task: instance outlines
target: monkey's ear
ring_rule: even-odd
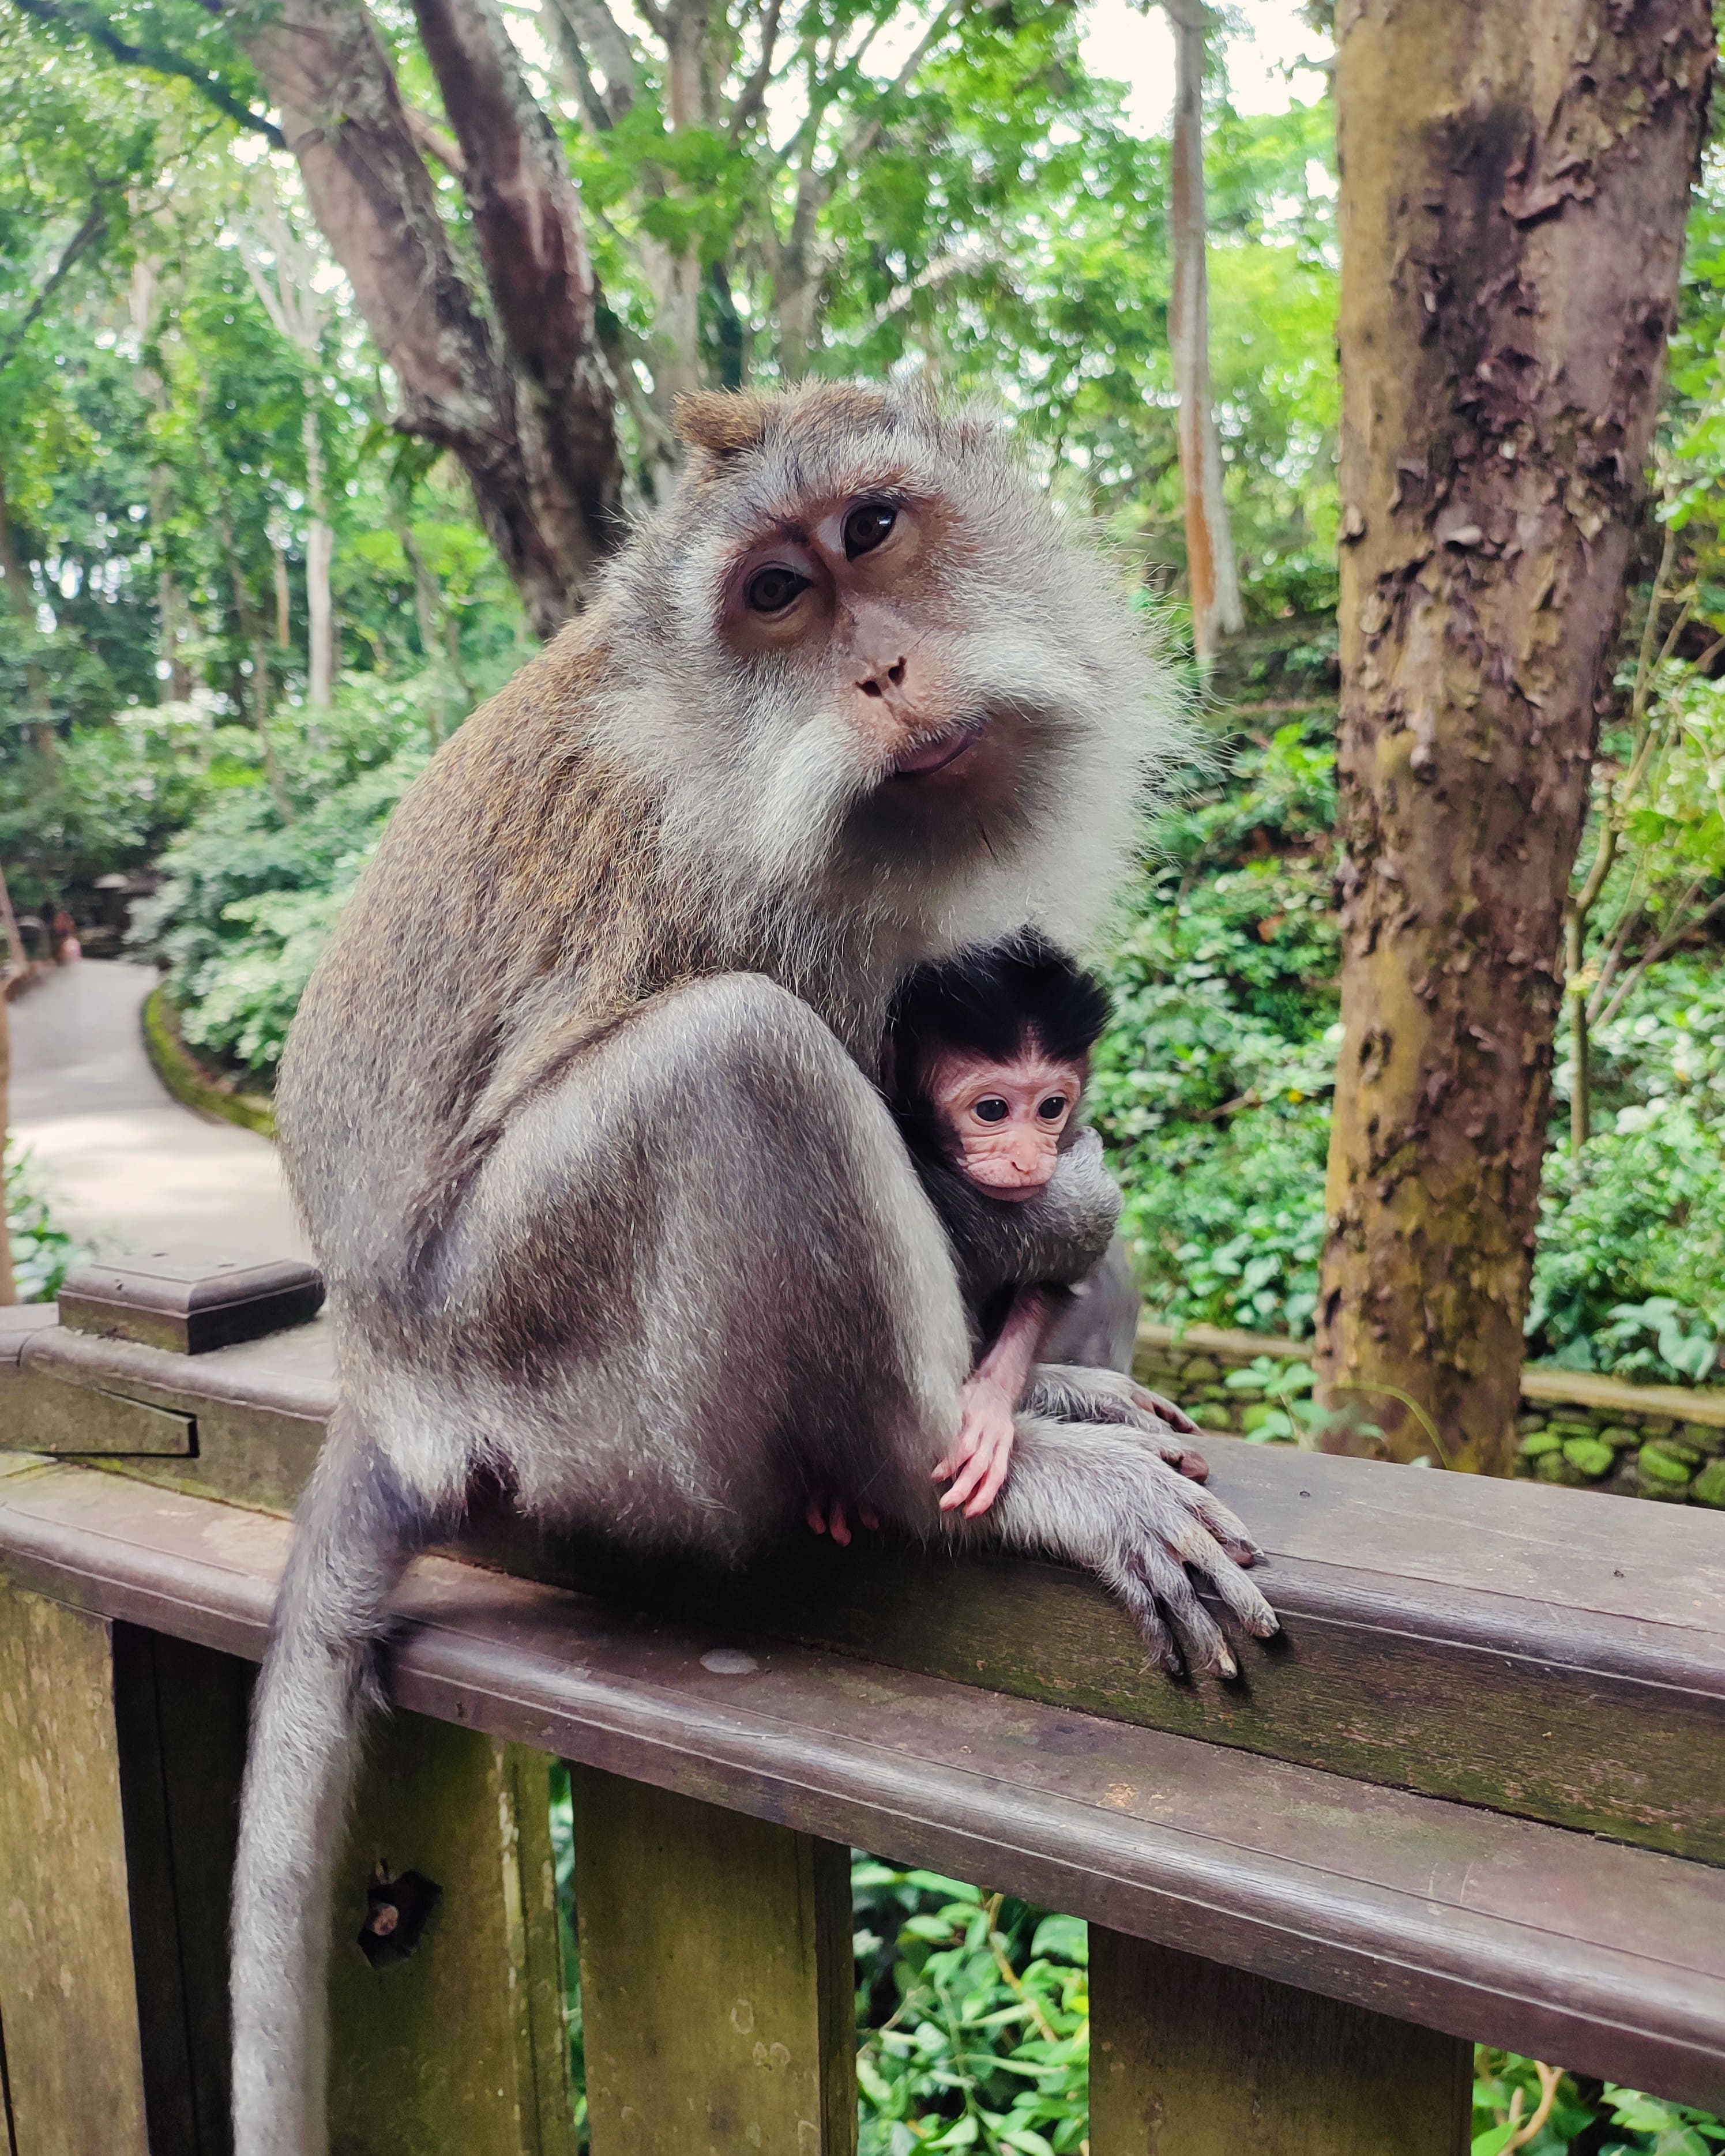
[[[768,407],[766,398],[750,392],[704,391],[679,395],[673,404],[672,419],[676,434],[688,446],[723,458],[758,447],[765,434]]]

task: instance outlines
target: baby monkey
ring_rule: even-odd
[[[949,1484],[940,1506],[975,1519],[991,1507],[1011,1464],[1015,1412],[1023,1407],[1056,1411],[1061,1378],[1058,1367],[1036,1372],[1040,1352],[1056,1322],[1106,1253],[1120,1213],[1120,1195],[1104,1164],[1100,1139],[1077,1120],[1090,1071],[1091,1054],[1110,1016],[1106,995],[1096,978],[1040,937],[1027,931],[1008,942],[916,968],[900,988],[889,1017],[883,1073],[890,1105],[953,1249],[978,1358],[961,1395],[961,1429],[935,1477]],[[1195,1428],[1177,1408],[1117,1378],[1119,1419],[1189,1433]],[[1208,1474],[1202,1456],[1175,1443],[1164,1455],[1194,1480]]]

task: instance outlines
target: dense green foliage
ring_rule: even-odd
[[[1128,1192],[1125,1224],[1138,1253],[1150,1307],[1162,1317],[1305,1337],[1316,1306],[1329,1103],[1337,1045],[1332,718],[1316,706],[1269,733],[1240,739],[1221,777],[1197,779],[1183,805],[1163,822],[1106,962],[1117,1018],[1097,1057],[1094,1110]],[[1725,1329],[1725,972],[1716,947],[1702,944],[1640,972],[1592,1044],[1595,1133],[1578,1159],[1559,1132],[1549,1158],[1529,1329],[1531,1349],[1563,1365],[1634,1378],[1692,1383],[1712,1375]],[[1621,875],[1656,888],[1661,853],[1680,846],[1692,855],[1689,880],[1720,880],[1707,821],[1725,767],[1712,742],[1710,708],[1706,748],[1667,757],[1661,804],[1638,815],[1623,844]],[[1664,693],[1687,709],[1718,694],[1675,661]],[[1559,1108],[1571,1081],[1559,1062]]]
[[[264,1079],[273,1075],[296,1003],[344,899],[396,802],[426,762],[434,733],[425,706],[439,692],[436,680],[420,675],[381,694],[374,685],[350,682],[315,726],[297,713],[285,714],[275,727],[280,791],[258,783],[224,788],[161,856],[162,886],[134,915],[134,938],[166,963],[185,1040],[195,1049]]]
[[[18,1300],[27,1303],[52,1301],[79,1255],[74,1241],[55,1221],[48,1189],[31,1157],[13,1142],[6,1146],[4,1177],[6,1224],[12,1253]]]

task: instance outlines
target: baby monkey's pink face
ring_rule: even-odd
[[[1054,1060],[1032,1047],[1011,1062],[992,1062],[974,1053],[950,1050],[943,1052],[927,1073],[928,1091],[963,1174],[988,1195],[1008,1200],[1024,1200],[1045,1188],[1055,1172],[1060,1138],[1079,1103],[1088,1072],[1083,1064]]]

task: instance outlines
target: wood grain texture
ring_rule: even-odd
[[[115,1626],[114,1648],[127,1868],[148,2119],[156,2156],[227,2156],[230,2148],[227,1928],[253,1671],[246,1663],[172,1638],[123,1625]]]
[[[367,1751],[347,1841],[336,1872],[331,1984],[331,2156],[423,2156],[431,2149],[459,2150],[463,2156],[574,2156],[575,2145],[549,1837],[549,1761],[465,1729],[404,1713],[382,1725]],[[423,1935],[408,1958],[374,1969],[357,1943],[367,1914],[367,1886],[381,1866],[392,1876],[415,1870],[442,1889]]]
[[[583,2019],[593,2156],[744,2156],[757,2150],[785,2156],[853,2156],[858,2134],[849,1853],[839,1845],[586,1768],[574,1772],[578,1925],[581,1946]]]
[[[0,1585],[0,1999],[13,2131],[22,2156],[150,2156],[127,1883],[110,1625],[101,1619]]]
[[[395,1604],[403,1629],[390,1681],[403,1707],[835,1841],[856,1843],[1327,1996],[1717,2108],[1725,2106],[1725,1871],[1468,1806],[1435,1801],[1230,1748],[863,1660],[749,1635],[742,1626],[674,1623],[446,1558],[416,1564]],[[113,1474],[55,1465],[0,1477],[0,1565],[15,1581],[233,1653],[259,1656],[289,1530],[283,1522],[148,1488]],[[703,1656],[747,1642],[752,1668],[709,1667]]]
[[[1454,1800],[1475,1803],[1725,1865],[1725,1816],[1713,1764],[1725,1745],[1725,1520],[1701,1511],[1600,1505],[1590,1493],[1435,1474],[1413,1488],[1404,1469],[1206,1438],[1215,1488],[1248,1520],[1269,1557],[1259,1577],[1286,1627],[1279,1647],[1247,1651],[1243,1684],[1170,1686],[1146,1667],[1132,1628],[1095,1584],[1060,1568],[991,1561],[949,1562],[890,1545],[838,1552],[810,1538],[741,1575],[622,1567],[598,1552],[554,1546],[513,1523],[489,1522],[465,1545],[488,1563],[702,1620],[726,1623]],[[198,1496],[285,1507],[309,1471],[334,1391],[328,1327],[318,1323],[194,1359],[51,1330],[25,1342],[20,1383],[0,1384],[0,1442],[28,1443],[42,1392],[58,1395],[54,1432],[74,1425],[92,1388],[120,1392],[196,1418],[196,1458],[127,1461],[126,1471]]]
[[[1466,2042],[1092,1926],[1090,1935],[1091,2017],[1091,2147],[1092,2156],[1465,2156],[1471,2123],[1472,2051]]]

